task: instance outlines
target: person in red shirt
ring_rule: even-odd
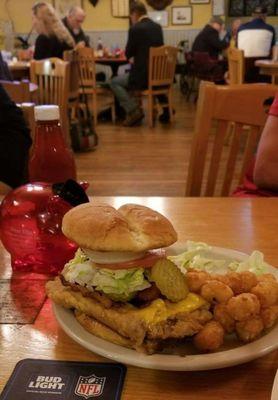
[[[269,197],[278,196],[278,92],[270,109],[268,118],[261,136],[256,156],[252,164],[246,173],[243,184],[236,189],[232,196],[239,197]]]

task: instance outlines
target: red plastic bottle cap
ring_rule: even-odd
[[[59,106],[57,105],[42,105],[38,106],[35,106],[34,110],[35,118],[36,121],[48,121],[59,120],[60,118]]]

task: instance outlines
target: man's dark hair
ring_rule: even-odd
[[[263,6],[258,6],[254,8],[252,14],[253,16],[257,16],[261,17],[262,16],[266,16],[267,14],[267,7]]]
[[[147,10],[145,4],[140,1],[134,1],[130,8],[130,14],[136,13],[137,14],[141,16],[147,14]]]

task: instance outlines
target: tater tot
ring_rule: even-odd
[[[237,322],[236,325],[236,331],[239,338],[241,340],[245,342],[249,342],[253,340],[258,337],[261,333],[263,331],[264,327],[262,319],[258,316],[255,317],[245,321]]]
[[[248,293],[243,293],[233,297],[228,301],[227,306],[227,310],[231,317],[238,321],[244,321],[249,319],[259,314],[260,312],[260,303],[258,299],[254,294]]]
[[[233,292],[231,288],[223,283],[219,281],[215,280],[211,280],[203,285],[200,293],[202,297],[210,303],[225,303],[233,296]]]
[[[224,304],[217,304],[214,308],[213,315],[214,313],[214,319],[219,322],[227,333],[231,333],[234,331],[235,327],[235,321],[228,312],[227,310],[227,306]]]
[[[212,351],[216,350],[223,344],[224,338],[224,330],[220,323],[216,321],[209,321],[203,328],[200,332],[195,335],[193,340],[196,347],[198,349],[202,351]]]
[[[265,274],[263,274],[258,276],[257,279],[259,282],[270,281],[275,281],[276,283],[276,279],[275,276],[269,273]]]
[[[278,305],[275,305],[270,307],[262,309],[261,313],[261,317],[264,325],[264,328],[267,329],[271,328],[275,324],[278,319]]]
[[[201,288],[207,281],[211,279],[209,274],[207,272],[201,271],[192,271],[194,270],[190,271],[186,274],[186,279],[187,285],[190,291],[192,292],[199,293],[201,289]]]
[[[255,287],[251,289],[251,293],[252,293],[257,296],[260,302],[262,308],[266,308],[276,304],[278,304],[278,282],[269,280],[267,281],[262,281],[258,283]]]

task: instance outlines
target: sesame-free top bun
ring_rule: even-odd
[[[62,226],[63,233],[70,239],[74,241],[81,247],[97,251],[131,251],[138,252],[168,246],[174,243],[177,239],[177,234],[169,220],[159,213],[147,207],[134,204],[128,204],[124,205],[117,210],[111,206],[106,204],[92,203],[86,203],[73,208],[64,215]]]

